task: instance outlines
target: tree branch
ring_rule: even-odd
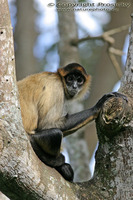
[[[133,118],[133,116],[132,109],[133,109],[132,105],[132,101],[129,97],[128,100],[128,102],[125,100],[121,98],[115,97],[115,98],[113,97],[104,103],[104,104],[99,116],[96,121],[97,121],[97,124],[98,132],[102,133],[102,137],[101,135],[100,133],[99,138],[101,137],[103,138],[103,134],[105,138],[105,140],[111,138],[116,135],[118,134],[126,128],[131,127],[131,124],[130,124]]]
[[[123,26],[107,31],[102,34],[103,35],[92,37],[93,36],[89,36],[79,39],[73,39],[71,42],[72,45],[76,45],[84,41],[93,40],[103,40],[103,41],[108,43],[110,44],[114,44],[115,41],[114,38],[111,37],[111,35],[113,35],[122,31],[123,31],[127,30],[130,26],[131,25],[127,25]]]
[[[109,49],[108,47],[108,54],[111,61],[114,67],[119,78],[123,77],[122,76],[122,71],[120,66],[117,60],[115,54],[116,56],[116,49],[113,50],[111,46]]]
[[[122,31],[124,31],[128,29],[129,27],[129,25],[124,25],[126,26],[122,26],[105,32],[102,35],[94,37],[89,36],[79,39],[73,39],[71,42],[71,44],[75,46],[82,42],[90,40],[102,40],[102,41],[107,43],[108,45],[107,51],[110,59],[114,67],[119,78],[123,77],[122,76],[122,71],[120,66],[118,62],[117,63],[116,55],[121,56],[122,56],[123,52],[122,51],[115,48],[113,46],[115,42],[115,39],[111,36]]]

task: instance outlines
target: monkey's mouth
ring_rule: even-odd
[[[69,98],[73,98],[78,92],[77,90],[70,90],[72,91],[68,91],[68,94]]]

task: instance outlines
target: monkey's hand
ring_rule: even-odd
[[[122,98],[126,101],[128,102],[128,100],[126,96],[120,93],[116,92],[110,92],[112,93],[105,94],[96,104],[93,108],[95,110],[96,116],[96,118],[99,113],[105,101],[106,101],[110,98],[115,97]]]
[[[93,120],[97,118],[100,112],[105,101],[112,97],[119,97],[125,99],[127,102],[127,97],[125,95],[115,92],[111,92],[113,93],[105,94],[96,104],[96,105],[89,109],[70,115],[67,115],[65,119],[65,123],[63,127],[61,129],[62,132],[64,137],[73,133]]]

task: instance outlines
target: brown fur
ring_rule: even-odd
[[[58,75],[54,73],[50,73],[52,74],[45,72],[33,75],[32,75],[18,82],[19,96],[20,101],[22,118],[24,127],[26,131],[27,132],[31,134],[34,133],[33,131],[38,128],[40,129],[47,128],[55,128],[55,126],[59,126],[62,122],[60,119],[63,114],[64,96],[64,92],[63,88],[62,83]]]
[[[63,84],[64,79],[57,73],[47,72],[44,72],[40,73],[29,76],[22,80],[18,82],[19,97],[20,101],[21,111],[23,123],[25,129],[27,133],[32,134],[34,134],[36,129],[40,129],[59,128],[63,125],[64,121],[64,107],[66,99],[65,98],[64,91],[65,87],[65,83]],[[89,75],[85,75],[86,80],[81,91],[79,93],[76,98],[81,98],[87,91],[89,87],[90,83],[90,77]],[[62,69],[61,70],[63,73]]]

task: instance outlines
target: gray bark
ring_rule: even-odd
[[[100,50],[101,53],[98,52],[99,57],[95,65],[93,65],[93,74],[91,88],[91,93],[89,98],[87,101],[86,106],[89,107],[93,106],[96,99],[99,99],[102,95],[111,91],[118,80],[119,80],[117,76],[116,72],[110,59],[108,55],[107,50],[108,45],[104,43],[104,47],[101,47]],[[110,14],[111,20],[109,24],[107,26],[108,30],[128,24],[130,24],[130,17],[131,9],[131,5],[128,9],[126,8],[121,8],[120,7],[119,12],[111,12]],[[95,150],[96,138],[97,134],[96,133],[95,123],[91,123],[86,129],[86,133],[85,135],[87,140],[89,151],[92,152]],[[127,30],[118,34],[112,35],[115,40],[114,48],[123,50],[123,47],[126,35],[128,34],[128,30]],[[122,66],[121,60],[121,56],[117,56],[117,60],[120,66]],[[121,0],[117,0],[117,3],[123,2]]]
[[[96,171],[96,175],[104,174],[108,173],[109,177],[105,175],[105,176],[102,182],[103,184],[103,188],[108,188],[108,192],[113,200],[122,199],[131,200],[133,196],[133,189],[132,191],[133,185],[132,179],[133,163],[133,154],[132,150],[133,142],[133,87],[133,69],[132,71],[133,63],[133,58],[132,60],[133,52],[133,14],[132,17],[132,23],[130,33],[130,41],[126,66],[125,72],[122,78],[121,86],[120,91],[128,97],[128,105],[126,102],[119,99],[114,100],[114,98],[106,103],[105,104],[97,122],[97,129],[100,143],[97,155],[98,159],[97,158]],[[102,170],[102,165],[106,166]]]
[[[5,196],[5,195],[0,192],[0,200],[9,200],[9,198]]]

